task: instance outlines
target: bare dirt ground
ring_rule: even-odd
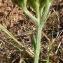
[[[29,50],[33,48],[31,48],[31,43],[30,36],[32,33],[36,34],[36,26],[34,22],[26,15],[25,14],[22,9],[18,7],[19,6],[13,4],[11,1],[12,0],[0,0],[0,24],[1,24],[6,28],[16,37],[18,41],[22,42],[25,47]],[[40,59],[41,58],[46,59],[47,57],[47,46],[50,39],[52,43],[52,41],[54,42],[53,51],[53,55],[51,52],[50,60],[54,62],[55,63],[63,63],[63,0],[54,0],[54,1],[50,10],[51,12],[51,14],[44,26],[43,30],[44,34],[42,32],[43,36],[41,40],[42,49],[41,47]],[[0,63],[19,63],[21,56],[22,56],[26,57],[25,56],[23,52],[22,53],[14,47],[13,46],[8,44],[7,42],[11,42],[15,44],[15,42],[6,34],[2,31],[0,29]],[[52,30],[54,29],[53,36],[53,40],[52,38]],[[27,8],[33,13],[34,15],[34,13],[31,9]],[[29,59],[27,62],[28,63],[30,63]],[[57,52],[58,47],[59,49]],[[17,43],[16,45],[18,46]]]

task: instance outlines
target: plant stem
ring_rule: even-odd
[[[39,25],[38,28],[37,33],[37,37],[36,41],[37,39],[36,43],[36,47],[35,54],[34,63],[38,63],[39,60],[40,48],[41,36],[42,27]]]
[[[49,15],[48,14],[51,3],[51,2],[48,1],[50,0],[46,0],[46,4],[45,7],[46,5],[43,17],[41,20],[41,25],[43,26],[47,19],[48,19]]]
[[[37,18],[32,15],[26,8],[24,11],[27,16],[28,14],[29,18],[30,18],[34,21],[35,21],[36,24],[37,22]]]

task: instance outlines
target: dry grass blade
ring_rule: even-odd
[[[50,45],[51,41],[46,34],[42,31],[43,36],[44,36],[48,41]]]
[[[26,46],[22,46],[24,45],[16,39],[7,29],[0,24],[0,29],[10,36],[15,42],[26,50],[26,55],[27,53],[30,57],[34,57],[34,55],[28,51],[25,47]]]

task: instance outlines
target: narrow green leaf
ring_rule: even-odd
[[[35,51],[36,49],[36,40],[34,35],[32,33],[31,38],[31,42],[32,46],[34,49]]]

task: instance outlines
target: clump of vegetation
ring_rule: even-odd
[[[41,33],[45,23],[47,20],[50,14],[49,9],[51,5],[52,1],[53,0],[12,0],[12,2],[16,4],[24,10],[25,14],[29,16],[29,18],[30,18],[35,22],[37,26],[37,29],[36,38],[32,33],[31,38],[32,45],[34,48],[34,63],[38,63],[39,61],[40,47],[41,49],[40,43],[41,45],[40,41],[41,43]],[[20,46],[25,48],[18,40],[17,42],[17,38],[16,40],[13,35],[6,29],[1,25],[0,24],[0,29],[1,29],[6,33],[20,45]],[[34,15],[30,13],[27,8],[27,4],[28,5],[33,9],[36,14],[36,16],[32,16]],[[27,49],[26,52],[32,56],[30,52],[29,53]],[[49,60],[49,59],[45,62],[50,63]],[[45,60],[44,59],[44,61],[45,61]]]

